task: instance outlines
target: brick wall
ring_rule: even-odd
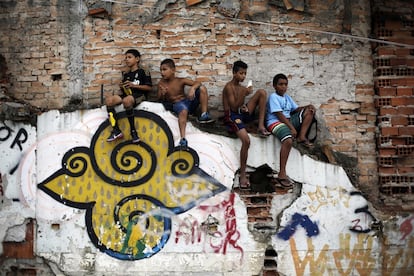
[[[381,194],[381,198],[387,206],[409,210],[414,209],[414,202],[412,196],[414,192],[414,92],[414,49],[378,43],[374,49],[375,84],[376,98],[375,105],[378,112],[377,122],[379,127],[379,131],[377,137],[378,157],[379,187]],[[374,33],[378,38],[393,42],[414,45],[414,22],[412,17],[405,8],[396,5],[384,4],[375,8],[374,25]],[[411,4],[411,12],[414,7]]]
[[[353,171],[357,186],[375,203],[379,198],[378,181],[385,196],[397,194],[396,190],[384,189],[397,174],[399,182],[410,183],[411,167],[404,158],[395,156],[408,155],[412,142],[410,129],[412,109],[410,90],[413,84],[410,76],[411,50],[400,47],[377,46],[373,57],[368,43],[305,30],[338,32],[367,38],[370,31],[370,1],[332,1],[329,6],[323,1],[307,1],[303,12],[297,9],[288,10],[281,1],[240,1],[238,18],[259,22],[271,22],[272,26],[235,21],[223,17],[217,4],[207,0],[189,7],[182,1],[172,1],[168,4],[153,0],[137,5],[130,5],[54,0],[49,3],[38,1],[30,2],[10,1],[1,3],[4,23],[0,29],[2,36],[0,49],[2,68],[7,67],[8,79],[2,86],[15,98],[46,109],[87,108],[101,105],[102,96],[117,89],[125,50],[129,48],[138,48],[142,53],[142,63],[151,70],[154,83],[159,81],[159,62],[166,57],[176,58],[179,75],[202,81],[209,88],[211,109],[215,116],[221,115],[221,89],[231,77],[231,64],[240,57],[249,63],[256,87],[271,88],[269,72],[276,70],[289,72],[291,91],[300,104],[314,103],[320,110],[320,142],[350,158],[357,158],[357,167]],[[378,39],[388,39],[388,31],[392,30],[396,39],[404,43],[410,43],[412,28],[407,20],[400,22],[388,19],[387,28],[374,24]],[[350,84],[334,83],[328,68],[339,71],[353,70],[342,80]],[[391,138],[399,147],[379,147],[379,153],[393,160],[376,158],[376,143]],[[380,122],[380,137],[375,137],[377,111],[381,120],[390,120],[391,128]],[[409,7],[402,10],[386,8],[392,14],[409,13]],[[392,169],[380,165],[381,178],[379,182],[377,163],[391,163]],[[376,71],[376,87],[375,91],[371,64],[373,58]],[[374,12],[387,5],[383,3],[373,7]],[[410,185],[404,183],[402,191],[411,191]],[[385,93],[395,93],[396,97],[382,96]],[[326,81],[328,85],[318,86],[320,81]],[[399,116],[392,115],[398,107]],[[271,62],[269,57],[276,58],[278,62]],[[405,6],[398,2],[394,7]],[[388,152],[397,149],[399,154]],[[329,55],[340,52],[338,57]],[[375,92],[379,99],[374,101]]]

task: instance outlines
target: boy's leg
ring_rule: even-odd
[[[130,108],[126,110],[127,119],[128,119],[130,125],[130,129],[131,137],[133,143],[137,143],[141,140],[140,139],[138,135],[135,126],[134,108]]]
[[[287,163],[291,148],[292,148],[292,138],[287,138],[289,139],[285,139],[282,143],[280,153],[280,170],[278,176],[279,179],[287,179],[286,167]]]
[[[108,142],[115,141],[113,140],[119,139],[123,137],[123,134],[120,129],[118,125],[118,115],[113,107],[107,107],[107,111],[109,116],[109,120],[112,127],[112,129],[111,133],[107,139]]]
[[[228,132],[233,134],[235,133],[241,141],[242,145],[240,151],[240,164],[239,187],[242,188],[249,188],[250,184],[248,180],[246,172],[247,166],[248,151],[250,146],[250,139],[244,124],[243,119],[243,114],[234,113],[229,110],[226,110],[224,116],[224,123],[226,126]]]
[[[250,146],[250,139],[247,132],[245,128],[243,128],[236,133],[242,144],[241,146],[240,153],[240,171],[239,182],[240,188],[248,188],[250,184],[248,180],[246,172],[247,166],[248,151]]]
[[[247,104],[248,109],[251,114],[253,113],[256,107],[259,109],[258,128],[258,130],[259,134],[266,135],[270,135],[270,132],[268,132],[264,125],[267,97],[267,93],[264,89],[260,89],[256,91],[256,92]]]
[[[208,111],[208,95],[207,90],[205,86],[200,86],[199,90],[199,100],[201,107],[201,113],[204,113]]]
[[[125,108],[128,121],[129,121],[131,137],[133,143],[138,143],[140,140],[136,130],[135,124],[134,107],[140,103],[145,99],[145,96],[141,96],[136,98],[134,98],[131,94],[123,99],[123,104]]]
[[[181,138],[179,142],[179,146],[184,149],[187,148],[188,144],[188,142],[186,138],[185,139],[186,131],[186,127],[188,114],[188,110],[187,109],[183,109],[178,115],[178,120],[180,135]]]
[[[184,109],[178,114],[178,121],[180,134],[181,138],[185,138],[186,131],[186,127],[188,114],[188,110]]]
[[[207,90],[205,86],[200,86],[196,91],[194,100],[193,100],[191,104],[190,113],[194,113],[198,106],[200,105],[201,110],[201,114],[199,118],[198,118],[200,123],[211,123],[215,121],[216,120],[212,119],[208,112],[208,95]]]
[[[191,101],[187,99],[186,99],[179,102],[174,103],[173,105],[173,109],[174,113],[178,116],[178,122],[181,140],[180,141],[180,146],[185,147],[187,147],[187,141],[185,137],[186,131],[186,127],[189,110],[189,107],[191,103]]]
[[[122,103],[122,98],[118,95],[114,95],[106,97],[105,102],[105,103],[107,107],[108,117],[111,125],[113,129],[110,135],[107,139],[108,142],[110,142],[123,137],[123,135],[118,125],[118,116],[115,110],[115,106],[116,106]]]
[[[276,125],[275,125],[272,130],[272,134],[276,136],[279,140],[281,142],[280,157],[280,165],[278,177],[279,181],[281,180],[288,179],[286,171],[286,167],[291,148],[292,148],[292,142],[293,144],[292,135],[290,129],[284,123],[280,123]]]
[[[305,108],[302,115],[303,117],[302,123],[297,138],[298,142],[302,142],[307,141],[306,133],[308,132],[309,127],[310,127],[314,117],[315,111],[314,107],[313,106],[309,106]]]

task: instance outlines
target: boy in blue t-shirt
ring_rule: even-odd
[[[280,158],[280,170],[278,176],[278,180],[281,185],[285,187],[289,187],[293,184],[286,174],[286,166],[292,145],[294,139],[305,146],[309,147],[313,146],[306,137],[307,132],[313,120],[315,113],[315,107],[312,105],[302,106],[298,106],[294,100],[288,95],[286,93],[288,85],[288,80],[285,74],[276,74],[273,79],[273,87],[275,88],[275,92],[270,94],[266,107],[266,119],[265,123],[268,130],[279,139],[281,143]]]

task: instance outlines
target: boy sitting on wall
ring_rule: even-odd
[[[186,123],[187,125],[188,114],[194,114],[199,105],[201,105],[201,114],[198,119],[199,123],[213,123],[215,120],[211,118],[207,110],[208,106],[208,95],[206,87],[202,85],[199,81],[194,81],[190,79],[177,77],[175,76],[176,68],[174,61],[171,59],[166,59],[161,62],[160,69],[162,78],[158,85],[158,100],[164,103],[164,107],[178,115],[178,121],[181,140],[180,140],[179,145],[185,148],[188,146],[188,142],[185,137]],[[185,89],[186,86],[190,86],[190,90],[186,96]]]

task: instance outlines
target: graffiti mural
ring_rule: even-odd
[[[18,167],[19,163],[19,158],[24,151],[33,143],[36,137],[33,133],[34,131],[28,127],[21,124],[17,124],[9,121],[7,125],[6,122],[1,122],[0,127],[0,143],[1,147],[0,152],[2,156],[2,162],[0,165],[0,169],[2,169],[3,173],[14,174]]]
[[[354,210],[354,214],[361,216],[352,220],[352,225],[349,229],[350,231],[358,233],[369,233],[371,230],[371,225],[375,225],[378,221],[370,211],[368,205],[365,205],[365,206],[357,208]],[[354,191],[349,194],[352,196],[359,196],[363,197],[361,193],[356,191]]]
[[[196,206],[202,201],[225,190],[225,186],[199,168],[199,158],[197,152],[191,148],[183,150],[174,146],[172,133],[165,121],[157,115],[143,110],[135,111],[135,115],[141,140],[138,144],[133,144],[127,135],[124,140],[108,143],[105,138],[110,134],[111,128],[107,119],[99,126],[92,139],[89,147],[75,147],[67,151],[61,161],[63,167],[38,184],[38,188],[63,204],[76,208],[86,210],[85,219],[88,235],[96,247],[110,256],[123,260],[137,260],[150,257],[160,251],[169,239],[171,228],[171,217],[184,212]],[[129,125],[124,113],[120,113],[119,125],[124,134],[129,133]]]
[[[412,216],[408,218],[401,223],[399,230],[401,232],[402,236],[400,240],[403,240],[412,233],[413,229],[413,225],[412,225],[411,221],[414,221],[414,216]]]
[[[241,235],[237,227],[237,222],[234,202],[235,204],[235,193],[230,193],[229,198],[224,200],[219,204],[213,206],[201,205],[197,207],[201,211],[209,214],[207,218],[204,222],[199,222],[195,217],[186,217],[179,225],[175,233],[175,243],[179,243],[181,240],[185,244],[198,244],[203,243],[204,247],[203,251],[208,252],[212,249],[214,253],[218,253],[226,255],[230,247],[231,248],[240,253],[240,262],[242,262],[244,254],[244,250],[239,244]],[[225,223],[219,223],[217,219],[213,216],[217,216]]]
[[[306,215],[302,215],[298,213],[294,213],[296,214],[293,214],[291,223],[284,227],[284,229],[277,234],[278,237],[287,241],[295,233],[297,228],[299,225],[305,229],[308,237],[317,236],[319,233],[319,229],[317,224],[311,221],[309,217]]]

